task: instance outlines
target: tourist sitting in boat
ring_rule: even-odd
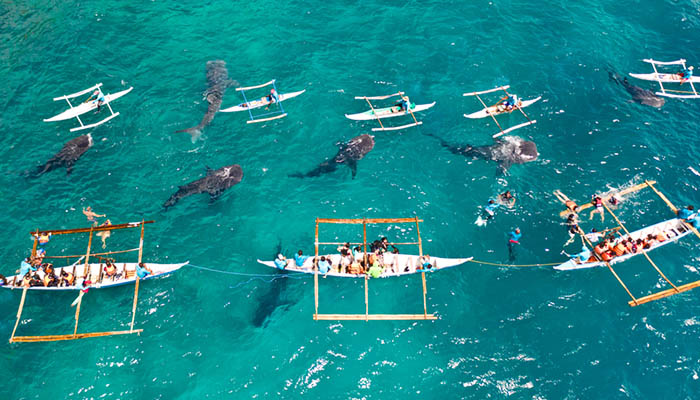
[[[692,77],[693,73],[693,66],[690,66],[678,73],[678,75],[680,79],[680,84],[682,84],[689,81]]]
[[[35,272],[31,277],[30,286],[35,287],[44,286],[43,280],[41,278],[38,273]]]
[[[47,274],[54,273],[54,268],[53,264],[49,263],[45,263],[47,264],[42,264],[42,269],[46,275]]]
[[[285,270],[288,263],[288,261],[284,255],[280,254],[279,253],[277,257],[274,261],[275,267],[281,270]]]
[[[298,250],[297,254],[295,256],[295,263],[298,268],[303,268],[303,265],[305,262],[309,257],[304,255],[303,254],[302,250]]]
[[[424,270],[433,271],[433,266],[430,262],[430,257],[428,254],[418,258],[418,265],[416,269],[417,270]]]
[[[613,249],[612,249],[615,254],[615,256],[620,256],[624,255],[627,251],[627,249],[622,239],[616,244],[614,245]]]
[[[52,272],[50,273],[46,273],[44,276],[43,282],[45,287],[54,287],[58,286],[58,280],[54,273]]]
[[[351,264],[355,261],[354,260],[353,256],[349,253],[347,255],[341,256],[339,264],[339,272],[342,273],[346,273]]]
[[[500,202],[508,207],[513,207],[516,201],[515,197],[513,196],[509,190],[499,195],[499,198]]]
[[[318,263],[318,271],[323,274],[327,275],[331,269],[331,264],[327,261],[325,256],[321,256],[320,260]]]
[[[136,274],[141,280],[149,275],[153,274],[153,271],[143,263],[142,262],[137,264],[136,269]]]
[[[655,236],[656,241],[660,243],[665,241],[668,239],[665,233],[661,230],[660,230],[656,236],[656,238]]]
[[[355,259],[347,269],[347,273],[349,274],[353,274],[357,275],[362,273],[362,268],[360,264],[360,262]]]
[[[23,277],[20,284],[22,288],[23,287],[29,287],[31,286],[31,282],[32,276],[30,272],[27,272]]]
[[[593,214],[598,213],[601,215],[601,222],[604,222],[604,213],[603,200],[600,196],[596,195],[595,194],[592,198],[591,204],[595,207],[594,208],[590,213],[589,216],[589,220],[593,219]]]
[[[74,282],[74,277],[72,273],[65,271],[65,268],[61,270],[59,286],[64,287],[69,286],[73,286]]]
[[[606,251],[600,255],[602,260],[606,262],[611,261],[614,256],[615,253],[613,251],[607,250],[609,251]]]
[[[635,243],[631,238],[627,238],[625,242],[625,245],[629,253],[637,253],[638,249],[636,244]]]
[[[363,255],[362,250],[360,246],[356,246],[353,250],[353,257],[356,259],[361,259]]]
[[[114,281],[117,277],[117,268],[111,261],[107,261],[105,266],[104,269],[104,273],[106,278],[110,278]]]
[[[372,265],[369,269],[368,271],[368,275],[372,278],[379,278],[384,272],[384,268],[380,264],[379,262],[376,258],[374,262]]]
[[[509,95],[505,97],[501,103],[497,106],[497,110],[500,112],[509,112],[513,110],[519,103],[519,100],[517,95],[513,94],[514,95]]]
[[[598,243],[594,248],[594,252],[599,256],[603,256],[601,255],[607,251],[608,251],[607,241],[605,240]]]

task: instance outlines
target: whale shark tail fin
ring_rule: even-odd
[[[198,127],[187,128],[189,129],[179,130],[174,133],[186,133],[190,134],[192,142],[193,143],[194,143],[201,137],[202,133],[201,129],[197,126]]]

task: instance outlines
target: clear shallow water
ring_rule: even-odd
[[[566,238],[552,191],[558,189],[583,202],[597,188],[654,179],[675,204],[698,203],[697,121],[700,116],[695,101],[668,101],[661,111],[628,102],[629,94],[609,81],[606,70],[648,72],[642,58],[698,60],[698,4],[666,2],[409,2],[389,6],[376,2],[356,2],[157,3],[103,1],[7,3],[0,6],[0,88],[1,160],[0,205],[4,210],[4,272],[11,272],[30,248],[25,232],[37,228],[66,228],[85,224],[80,209],[87,204],[117,220],[156,219],[147,231],[145,259],[160,262],[188,260],[195,264],[233,272],[269,273],[254,260],[273,256],[278,245],[287,253],[312,250],[314,217],[421,216],[426,252],[447,256],[470,256],[495,263],[508,260],[504,233],[519,225],[524,233],[518,263],[555,262]],[[313,294],[311,278],[266,281],[185,268],[170,278],[142,284],[137,322],[144,335],[50,344],[4,345],[0,362],[6,377],[0,398],[205,398],[236,397],[387,398],[487,397],[546,398],[696,398],[700,388],[698,292],[691,292],[635,308],[626,307],[627,296],[606,269],[559,273],[546,269],[506,269],[472,264],[428,276],[428,306],[441,316],[436,322],[312,322]],[[468,160],[445,151],[431,133],[453,143],[488,144],[495,127],[486,120],[468,121],[460,114],[478,109],[477,100],[461,97],[461,93],[509,83],[523,97],[542,95],[544,100],[526,110],[539,123],[517,133],[537,143],[541,158],[500,176],[494,163]],[[197,144],[173,131],[195,125],[204,114],[205,62],[225,59],[231,77],[246,86],[277,78],[281,91],[307,89],[307,93],[284,105],[290,117],[268,125],[245,125],[245,115],[218,114]],[[319,178],[296,180],[286,175],[309,170],[336,152],[335,143],[369,131],[374,125],[348,121],[342,114],[365,110],[353,96],[389,93],[405,89],[416,102],[438,101],[436,107],[421,115],[423,127],[376,135],[375,149],[360,163],[355,181],[346,167]],[[91,132],[96,143],[78,162],[71,176],[57,170],[31,181],[19,174],[46,161],[70,138],[73,121],[50,124],[41,121],[63,109],[50,99],[97,83],[113,91],[133,85],[135,91],[114,104],[123,115]],[[233,163],[243,166],[245,180],[211,205],[205,196],[192,196],[165,213],[160,206],[180,185],[202,176],[206,165],[214,168]],[[32,294],[28,298],[19,334],[65,333],[72,329],[71,295]],[[81,331],[116,329],[129,324],[133,287],[90,293],[81,312]],[[421,309],[419,277],[370,283],[372,312],[415,312]],[[674,282],[697,280],[698,244],[691,237],[651,255]],[[363,283],[328,279],[322,282],[321,312],[362,312]],[[618,212],[630,228],[672,216],[665,205],[650,193],[639,193]],[[636,259],[615,268],[638,296],[662,289],[661,280],[644,260]],[[518,206],[482,229],[473,224],[481,204],[506,187],[518,195]],[[0,336],[9,338],[21,292],[0,292]],[[125,247],[139,240],[135,234],[113,237],[107,244]],[[240,98],[230,89],[222,105],[236,105]],[[394,234],[375,228],[370,236]],[[413,230],[394,236],[406,240]],[[83,241],[65,245],[83,249]],[[505,124],[521,122],[514,114]]]

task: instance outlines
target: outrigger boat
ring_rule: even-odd
[[[661,232],[667,239],[661,242],[655,242],[649,248],[645,250],[647,252],[674,242],[692,232],[685,222],[677,218],[675,218],[649,226],[619,237],[618,240],[628,239],[636,240],[645,238],[650,234],[656,237]],[[582,262],[575,258],[554,267],[557,270],[573,270],[591,268],[595,267],[606,266],[606,262],[602,261],[592,255],[588,260]],[[610,265],[625,261],[635,256],[643,254],[641,251],[634,253],[628,253],[612,258],[609,262]]]
[[[475,119],[491,117],[499,128],[500,132],[492,135],[495,138],[523,127],[530,125],[535,124],[537,120],[531,120],[523,110],[525,108],[540,100],[542,96],[528,100],[522,100],[511,94],[507,91],[511,86],[507,85],[483,91],[464,93],[463,96],[475,96],[479,101],[483,105],[484,109],[470,114],[464,114],[465,118]],[[503,130],[496,118],[497,115],[508,114],[518,109],[528,121]],[[499,102],[491,106],[487,106],[483,99],[479,96],[481,95],[502,90],[506,96],[500,99]],[[512,98],[517,98],[516,102],[510,108],[505,106],[504,102]]]
[[[460,265],[472,260],[472,258],[443,258],[437,257],[386,253],[382,255],[384,268],[381,278],[395,277],[425,272],[422,268],[423,263],[427,262],[432,266],[431,270],[436,271]],[[341,254],[326,254],[325,259],[330,260],[330,264],[335,267],[326,275],[335,277],[358,278],[365,278],[365,274],[352,274],[345,271],[339,271],[337,266],[341,265]],[[294,259],[290,259],[285,269],[291,271],[310,274],[316,274],[315,261],[311,257],[305,260],[303,266],[297,266]],[[269,267],[276,268],[274,261],[266,261],[258,260],[258,262]],[[360,261],[363,256],[358,256],[355,260]],[[353,243],[357,245],[362,243]]]
[[[573,270],[603,266],[607,266],[632,300],[627,303],[631,306],[635,306],[684,292],[700,286],[700,280],[680,285],[675,284],[669,280],[649,256],[650,251],[677,241],[692,232],[700,238],[700,233],[689,221],[679,218],[675,218],[661,222],[630,232],[611,209],[607,201],[614,196],[620,200],[623,195],[630,194],[648,187],[652,189],[669,207],[677,215],[679,210],[654,185],[655,181],[646,181],[643,183],[601,196],[603,212],[607,211],[615,220],[620,228],[625,234],[618,233],[619,237],[612,245],[621,244],[621,240],[631,239],[635,241],[639,239],[645,240],[651,233],[653,240],[647,249],[636,247],[636,251],[627,247],[622,250],[610,253],[607,249],[599,254],[595,250],[595,245],[589,238],[591,234],[587,234],[579,227],[578,231],[584,244],[584,251],[570,260],[553,267],[558,270]],[[664,280],[672,287],[640,298],[635,297],[612,267],[613,264],[629,260],[638,255],[643,255]],[[586,204],[579,206],[559,191],[555,191],[556,197],[567,205],[567,209],[559,214],[563,216],[588,208]],[[607,252],[612,255],[605,258],[603,252]]]
[[[297,266],[293,259],[289,259],[283,270],[312,274],[314,275],[315,311],[313,315],[314,320],[431,320],[438,318],[432,313],[428,313],[426,299],[427,289],[426,285],[425,272],[438,271],[462,264],[472,260],[472,258],[445,258],[433,257],[423,254],[419,223],[423,221],[416,218],[362,219],[335,219],[317,218],[315,233],[315,257],[307,258],[302,266]],[[347,272],[347,267],[341,267],[341,255],[336,253],[325,256],[330,259],[331,270],[324,274],[319,271],[318,263],[320,259],[319,246],[335,246],[347,244],[342,242],[319,242],[319,228],[320,224],[363,224],[363,242],[349,244],[355,246],[361,246],[362,254],[344,256],[353,258],[352,262],[357,264],[361,261],[367,270],[372,258],[377,257],[377,264],[383,264],[383,271],[379,277],[396,277],[421,273],[423,288],[423,296],[424,314],[370,314],[368,302],[368,280],[372,270],[354,274]],[[318,314],[319,302],[318,278],[320,274],[335,277],[360,278],[365,279],[365,314]],[[396,224],[408,223],[415,224],[416,229],[417,241],[401,243],[386,243],[387,246],[402,245],[418,245],[418,255],[393,254],[388,252],[378,255],[367,251],[367,224]],[[274,261],[264,261],[258,260],[261,264],[271,267],[276,268]]]
[[[118,112],[114,112],[110,104],[110,102],[119,98],[129,93],[133,88],[132,86],[127,89],[113,94],[104,95],[101,89],[102,83],[98,84],[82,91],[67,95],[54,98],[54,101],[66,100],[69,106],[69,109],[51,118],[44,119],[44,122],[52,122],[66,120],[73,118],[77,119],[80,125],[79,127],[71,128],[70,132],[92,128],[101,125],[121,114]],[[107,106],[111,115],[98,122],[92,124],[84,125],[80,117],[82,115],[98,108],[98,102],[100,106]],[[71,103],[70,99],[82,96],[91,92],[97,92],[96,99],[89,98],[76,106]]]
[[[286,100],[296,97],[304,93],[305,90],[295,92],[279,94],[276,87],[276,80],[275,79],[260,85],[238,88],[235,89],[243,95],[244,102],[232,107],[221,109],[220,112],[233,112],[248,111],[250,118],[246,123],[256,123],[283,118],[288,115],[284,110],[281,103]],[[246,98],[245,91],[248,90],[258,89],[267,86],[272,86],[272,90],[270,94],[256,100],[249,100]],[[267,107],[273,105],[277,105],[276,109],[270,112],[256,115],[253,114],[251,110],[263,107]]]
[[[140,333],[143,329],[134,329],[135,316],[138,297],[139,282],[169,275],[188,264],[188,262],[173,264],[143,263],[153,272],[142,278],[137,273],[137,265],[142,262],[144,230],[144,226],[155,221],[143,221],[122,224],[73,229],[44,231],[38,230],[31,232],[34,239],[32,254],[33,259],[37,257],[37,249],[40,237],[47,235],[51,237],[58,235],[88,233],[88,245],[86,254],[70,255],[44,255],[40,260],[44,262],[55,259],[78,259],[73,264],[63,267],[53,267],[53,273],[57,278],[62,276],[63,271],[68,278],[62,284],[34,286],[27,283],[23,284],[23,277],[18,275],[9,276],[5,279],[9,282],[2,288],[22,290],[22,296],[17,314],[17,319],[9,342],[36,342],[66,340],[71,340],[92,337]],[[73,305],[77,305],[75,320],[74,334],[37,336],[14,336],[20,321],[27,292],[28,290],[49,291],[81,291]],[[90,289],[100,289],[129,284],[135,284],[130,330],[83,333],[77,332],[81,304],[83,295]],[[95,233],[125,229],[140,228],[140,239],[138,248],[98,253],[91,253],[92,240]],[[120,262],[104,257],[128,252],[138,252],[137,262]],[[43,264],[41,268],[35,272],[41,281],[45,281],[46,272],[49,267]],[[106,269],[107,261],[116,267],[114,274],[108,274]],[[97,258],[99,262],[89,263],[91,258]]]
[[[428,104],[420,104],[412,103],[408,97],[404,92],[398,92],[393,94],[382,96],[356,96],[355,99],[366,100],[371,110],[360,113],[352,114],[345,114],[346,118],[359,121],[373,120],[377,120],[380,126],[379,128],[372,128],[372,131],[387,131],[398,130],[420,125],[422,125],[422,121],[417,120],[414,113],[427,110],[433,107],[437,102],[433,102]],[[387,127],[382,123],[382,119],[400,117],[410,115],[414,119],[414,123],[399,126]],[[397,96],[399,97],[399,102],[406,105],[396,104],[389,107],[379,108],[375,108],[372,104],[370,100],[385,100]]]
[[[686,98],[691,99],[696,98],[700,98],[700,95],[696,89],[694,83],[700,83],[700,77],[692,76],[688,80],[683,80],[681,73],[659,73],[656,66],[681,65],[682,71],[686,71],[686,59],[681,59],[676,61],[664,62],[651,59],[644,59],[643,61],[651,64],[655,72],[647,74],[641,74],[629,73],[630,76],[638,79],[658,82],[660,86],[660,92],[656,92],[656,95],[674,98]],[[688,83],[692,91],[673,90],[665,88],[662,83]]]

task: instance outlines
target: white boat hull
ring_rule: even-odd
[[[100,272],[104,267],[105,264],[98,264],[89,264],[89,278],[93,283],[89,286],[91,290],[130,284],[134,284],[136,278],[135,271],[137,263],[115,263],[119,277],[114,279],[103,276],[100,280]],[[153,274],[149,275],[141,280],[146,280],[169,275],[184,266],[188,264],[188,262],[176,264],[165,264],[145,263],[147,267],[153,270]],[[51,287],[37,286],[29,287],[28,290],[62,291],[79,290],[82,288],[74,285],[80,282],[77,276],[82,278],[85,264],[77,264],[75,267],[75,274],[76,278],[73,286],[59,287]],[[22,289],[21,285],[22,277],[14,275],[6,278],[9,283],[2,288],[18,289]],[[60,279],[60,273],[64,269],[69,273],[73,273],[73,266],[55,267],[55,274]],[[39,276],[43,279],[43,272],[39,271]],[[130,276],[126,277],[125,269]],[[14,280],[15,285],[12,285]]]
[[[676,241],[685,236],[691,232],[680,219],[675,218],[652,225],[630,233],[629,237],[636,241],[638,239],[647,237],[648,234],[652,234],[655,237],[661,230],[666,234],[667,240],[660,242],[655,242],[650,248],[645,250],[647,252]],[[600,261],[579,263],[574,260],[570,260],[553,268],[557,270],[573,270],[590,268],[602,266],[606,266],[605,262]],[[636,253],[628,253],[612,258],[608,263],[613,264],[623,262],[635,256],[642,255],[641,250]],[[624,234],[623,239],[629,236]]]
[[[515,107],[512,111],[505,111],[499,112],[497,107],[499,106],[495,105],[470,114],[465,114],[464,117],[472,119],[476,119],[483,118],[493,115],[497,115],[511,112],[516,111]],[[534,99],[526,100],[520,102],[519,108],[525,108],[533,104],[541,99],[541,96]]]
[[[44,122],[52,122],[66,120],[77,117],[81,115],[91,111],[97,108],[97,100],[93,100],[93,101],[82,103],[67,110],[53,117],[44,120]],[[121,97],[129,93],[134,87],[131,87],[127,89],[113,94],[108,94],[104,96],[106,103],[108,103]]]
[[[638,79],[650,81],[660,81],[664,83],[680,83],[681,79],[678,74],[658,73],[639,74],[631,73],[630,72],[630,76]],[[689,81],[695,83],[700,83],[700,76],[692,76]]]
[[[393,106],[391,107],[380,108],[373,110],[375,111],[369,110],[361,113],[353,114],[345,114],[346,118],[353,120],[372,120],[404,116],[408,114],[406,111],[398,111],[399,107],[397,106]],[[417,104],[409,110],[414,113],[427,110],[433,107],[437,103],[435,102],[427,104]]]
[[[381,277],[383,278],[407,275],[423,272],[437,271],[462,264],[472,260],[472,257],[466,258],[448,258],[430,257],[430,263],[434,266],[429,270],[417,270],[419,256],[415,255],[397,254],[386,253],[383,255],[384,259],[385,270]],[[341,258],[340,254],[334,254],[324,256],[331,259],[332,269],[327,275],[336,277],[357,278],[364,278],[366,274],[352,274],[344,272],[339,272],[338,268]],[[289,259],[285,270],[311,274],[317,273],[313,269],[313,257],[308,257],[301,268],[297,266],[293,258]],[[269,267],[276,268],[274,261],[266,261],[258,260],[258,262]]]
[[[272,104],[274,104],[267,101],[267,95],[257,100],[249,101],[251,102],[246,103],[242,103],[236,106],[231,107],[219,110],[221,112],[236,112],[245,111],[258,108]],[[305,90],[300,91],[281,94],[279,96],[280,102],[299,96],[305,92]],[[243,106],[246,104],[249,106]]]

